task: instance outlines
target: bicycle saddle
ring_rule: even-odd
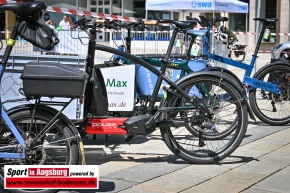
[[[190,35],[201,36],[202,36],[208,31],[206,30],[187,30],[186,33]]]
[[[273,23],[279,20],[276,18],[254,18],[253,20],[257,21],[261,21],[262,23],[267,24]]]
[[[169,23],[173,24],[178,28],[182,30],[185,30],[193,28],[197,25],[197,21],[193,20],[183,21],[179,21],[164,19],[165,20],[160,20],[156,23]]]
[[[15,3],[11,3],[5,4],[0,6],[0,11],[13,11],[16,15],[21,16],[27,17],[36,15],[34,14],[36,13],[40,13],[38,12],[46,10],[47,6],[45,3],[41,2],[30,2],[21,4]]]

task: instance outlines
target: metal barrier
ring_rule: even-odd
[[[13,54],[46,55],[70,55],[68,56],[77,55],[83,57],[85,57],[87,53],[87,48],[88,38],[86,33],[81,31],[59,31],[58,36],[60,40],[59,44],[55,46],[54,50],[47,51],[39,49],[28,42],[20,38],[19,37],[12,51]],[[172,33],[172,31],[133,31],[131,34],[132,39],[131,46],[131,54],[152,54],[156,53],[161,54],[165,54],[166,50],[167,50]],[[100,44],[116,48],[121,45],[125,45],[125,38],[127,35],[126,31],[119,32],[105,31],[101,31],[97,36],[97,43]],[[173,50],[173,53],[185,53],[188,48],[190,38],[186,35],[182,35],[181,38],[177,38],[176,41],[179,41],[179,46],[176,45]],[[107,60],[111,58],[112,54],[96,50],[95,59],[99,62],[103,60]],[[2,40],[4,44],[3,48],[0,51],[0,53],[4,51],[7,44],[7,40]],[[202,47],[202,41],[199,41],[200,47]]]
[[[134,54],[154,54],[152,53],[164,54],[166,51],[169,44],[169,42],[172,33],[168,31],[164,32],[144,31],[135,31],[131,33],[132,40],[131,45],[131,53]],[[125,45],[125,39],[127,36],[127,32],[109,32],[110,34],[110,46],[115,48],[121,45]]]

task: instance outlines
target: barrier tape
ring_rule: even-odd
[[[51,6],[47,6],[47,7],[46,11],[51,12],[68,14],[77,15],[81,15],[79,16],[86,15],[90,15],[97,18],[107,19],[124,21],[131,22],[135,22],[139,20],[139,18],[124,16],[114,15],[99,13],[87,11],[86,10],[82,11],[79,10],[62,8]],[[142,19],[145,21],[147,25],[155,25],[157,22],[157,20]],[[0,4],[15,3],[17,3],[21,4],[22,2],[13,1],[5,0],[0,0]],[[160,24],[158,25],[166,26],[170,26],[170,24]]]
[[[107,19],[123,21],[131,22],[135,22],[138,21],[139,18],[125,16],[113,15],[108,14],[98,13],[87,11],[83,11],[72,9],[61,8],[52,6],[47,6],[47,10],[45,11],[51,12],[67,14],[78,15],[82,16],[83,15],[90,15],[97,18]],[[239,35],[256,35],[256,33],[254,32],[233,32],[234,34]],[[145,21],[147,25],[156,25],[157,21],[157,20],[142,19]],[[6,0],[0,0],[0,4],[14,3],[18,3],[21,4],[22,2]],[[270,33],[271,36],[290,36],[290,33]],[[158,25],[166,26],[170,26],[170,24],[160,24]],[[166,31],[154,31],[158,33],[164,32]],[[105,30],[103,31],[107,31],[109,30]],[[137,33],[139,32],[137,31],[136,31]]]

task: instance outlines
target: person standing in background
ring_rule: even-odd
[[[52,20],[48,20],[45,24],[45,25],[54,30],[55,30],[55,28],[54,24]]]
[[[59,26],[59,28],[60,26],[62,30],[70,30],[70,24],[68,20],[67,21],[67,16],[63,16],[63,20],[60,21]]]

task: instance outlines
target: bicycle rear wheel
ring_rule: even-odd
[[[259,88],[251,90],[249,94],[249,101],[252,109],[255,115],[263,122],[271,125],[276,126],[284,125],[290,123],[290,66],[287,64],[279,63],[275,63],[266,66],[258,71],[254,76],[254,78],[267,82],[271,82],[272,83],[277,84],[281,87],[282,94],[279,95],[269,91],[264,90]]]
[[[195,90],[195,93],[189,94],[191,96],[200,98],[213,115],[212,118],[207,120],[208,124],[212,125],[212,127],[204,129],[197,125],[193,126],[189,124],[187,127],[169,128],[161,128],[161,134],[166,144],[173,153],[184,160],[190,163],[204,164],[213,163],[223,159],[231,154],[240,144],[245,134],[248,122],[248,118],[246,106],[241,100],[241,97],[239,93],[231,83],[222,80],[217,76],[211,75],[213,76],[202,76],[192,77],[181,83],[178,85],[184,90]],[[172,119],[188,121],[199,113],[199,109],[195,109],[190,107],[188,102],[176,102],[181,100],[178,95],[174,95],[166,101],[165,105],[169,107],[182,107],[183,110],[178,113],[174,112],[168,116]],[[211,90],[209,91],[214,98],[201,95],[197,89],[201,84],[208,85],[212,85]]]
[[[52,125],[51,129],[41,138],[37,142],[33,147],[26,149],[26,153],[33,152],[35,153],[24,159],[0,159],[0,182],[2,187],[4,187],[3,176],[4,178],[4,165],[76,165],[79,161],[79,154],[77,138],[71,131],[66,123],[62,121],[59,121]],[[29,145],[29,141],[35,137],[53,117],[51,113],[38,109],[35,113],[34,117],[32,118],[32,110],[23,110],[10,115],[10,118],[25,140]],[[0,152],[19,152],[19,144],[10,130],[3,128],[0,131]],[[50,193],[58,191],[56,190],[48,189],[28,190],[20,189],[18,190],[6,190],[17,193],[34,193],[38,192],[45,193]],[[31,127],[31,131],[29,131]]]

